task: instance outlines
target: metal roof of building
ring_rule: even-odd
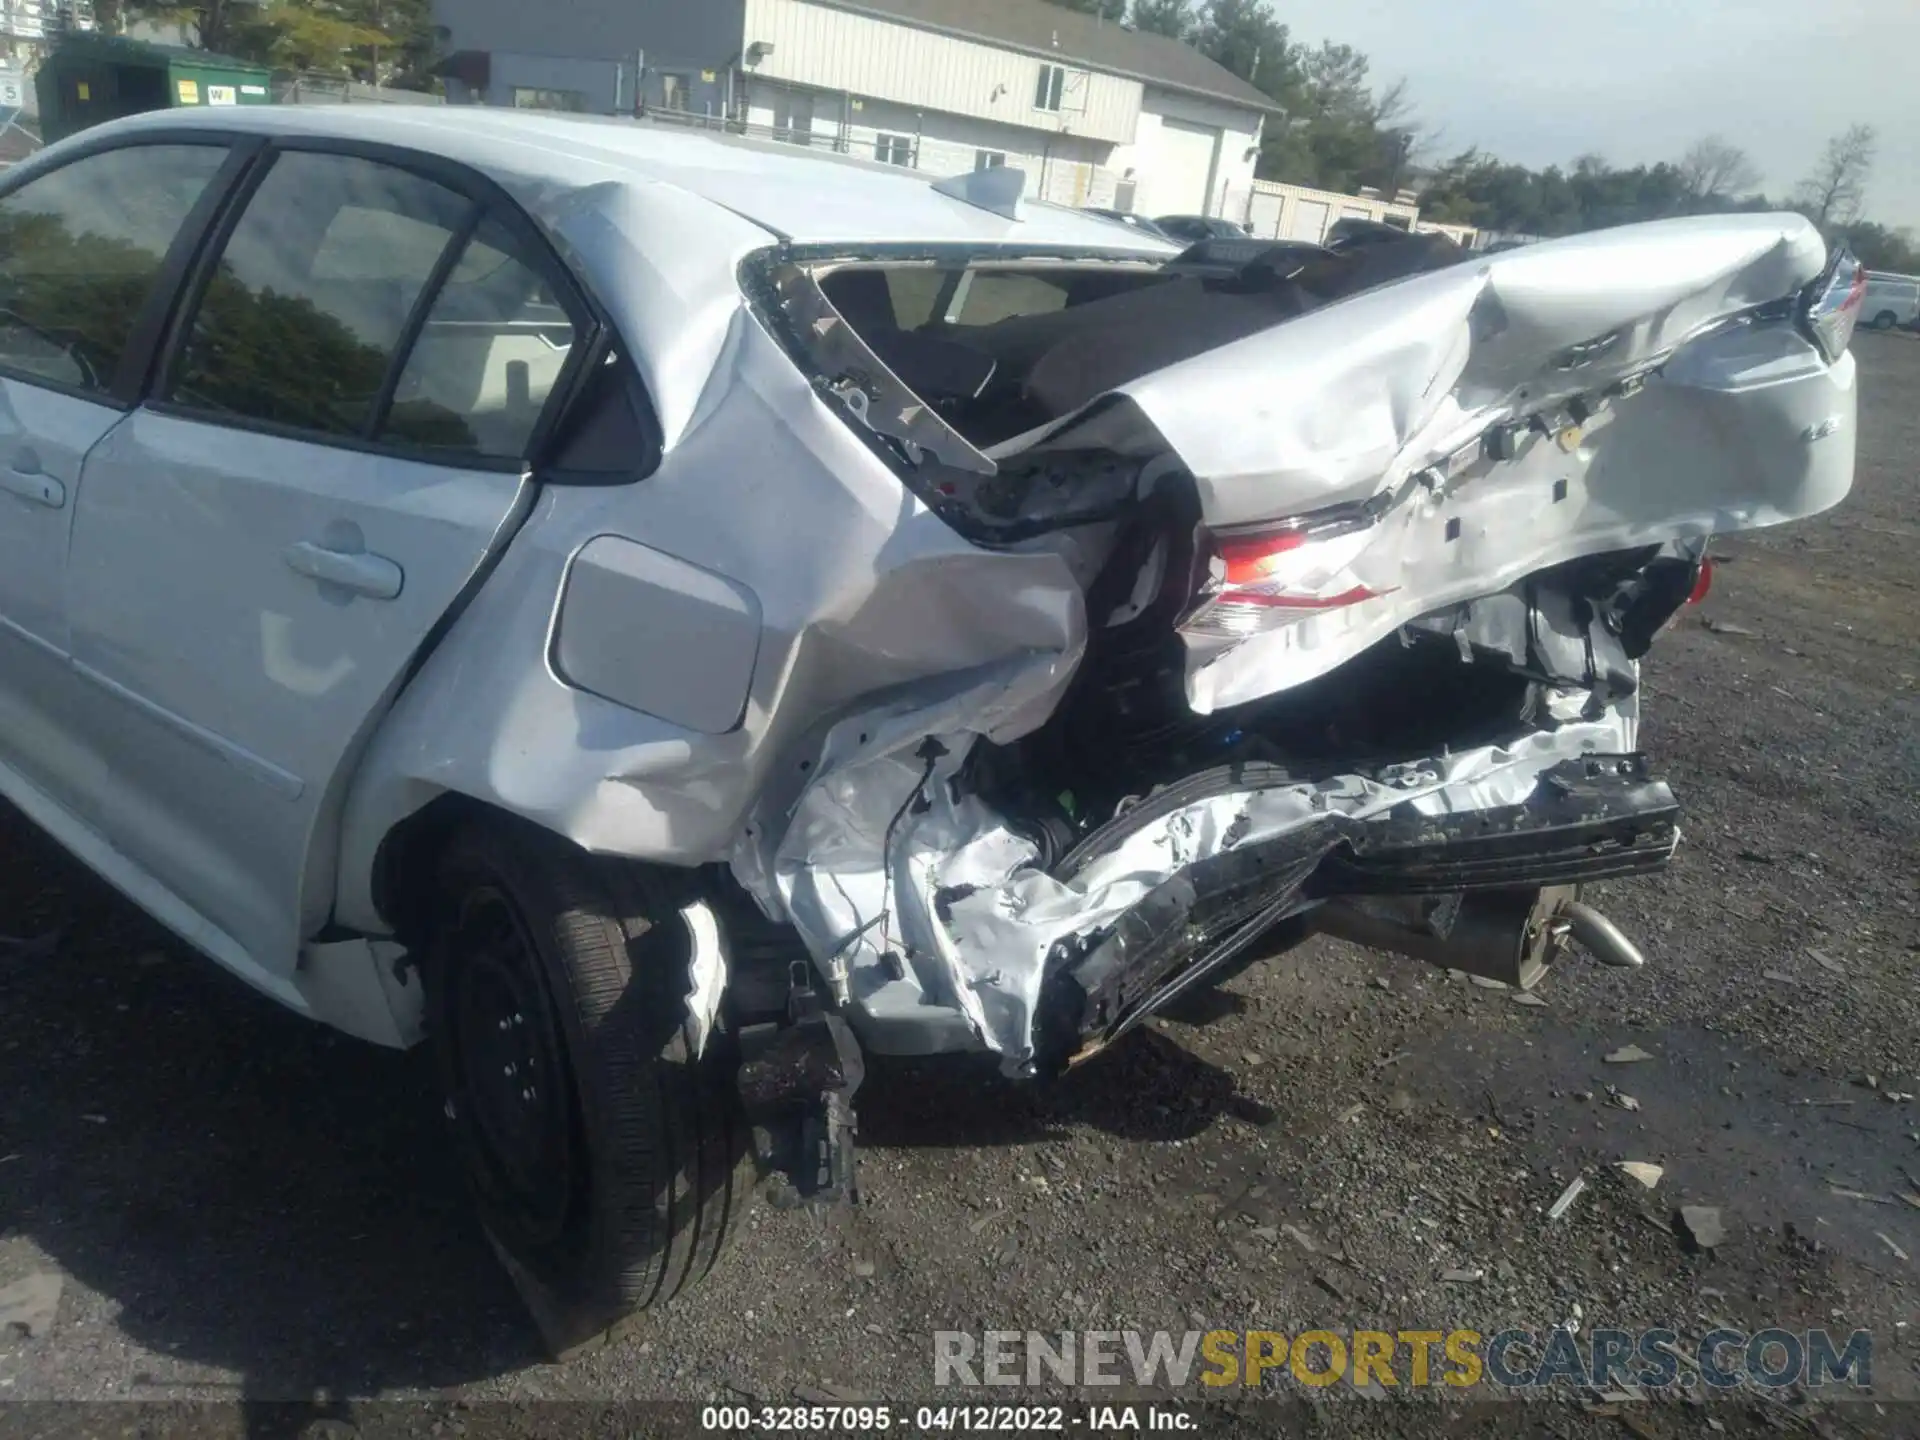
[[[1131,28],[1041,0],[808,0],[816,3],[1020,50],[1267,112],[1280,109],[1271,97],[1180,40]]]

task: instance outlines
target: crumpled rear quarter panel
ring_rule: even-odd
[[[454,791],[525,817],[599,852],[686,866],[725,859],[757,801],[771,816],[806,783],[807,744],[856,699],[941,676],[940,693],[983,683],[992,694],[974,709],[1011,733],[1043,721],[1072,672],[1085,638],[1081,593],[1066,559],[1048,549],[996,554],[972,547],[910,495],[826,407],[758,323],[739,308],[695,422],[649,479],[616,489],[551,488],[474,601],[407,690],[375,740],[348,803],[340,917],[347,925],[384,931],[369,889],[373,855],[390,827],[440,793]],[[763,631],[739,725],[713,735],[567,685],[550,662],[550,642],[569,561],[591,540],[623,535],[729,581],[759,606]],[[648,654],[671,669],[644,682],[650,691],[706,685],[712,658],[698,646],[656,646]],[[635,612],[625,622],[646,627],[655,617]]]

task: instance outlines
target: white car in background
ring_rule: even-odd
[[[1576,893],[1582,881],[1659,871],[1677,842],[1677,803],[1639,752],[1637,658],[1704,579],[1711,535],[1808,517],[1843,498],[1853,476],[1856,267],[1797,216],[1731,216],[1640,226],[1474,259],[1428,239],[1349,248],[1213,238],[1180,253],[1096,217],[1025,202],[1013,169],[948,181],[643,125],[474,109],[269,108],[164,112],[105,125],[48,149],[0,181],[0,793],[182,938],[282,1005],[388,1046],[434,1041],[451,1124],[490,1236],[557,1346],[686,1288],[713,1264],[761,1163],[803,1197],[846,1193],[863,1056],[989,1051],[1011,1075],[1042,1080],[1090,1057],[1175,995],[1319,929],[1529,986],[1574,938],[1615,964],[1639,957]]]
[[[1900,327],[1911,328],[1920,323],[1920,278],[1869,272],[1860,309],[1861,322],[1877,330],[1885,331]]]

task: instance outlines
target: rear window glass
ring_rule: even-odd
[[[897,269],[887,273],[887,278],[896,324],[903,330],[919,329],[936,318],[936,308],[952,273],[932,268]]]
[[[1033,275],[1014,272],[973,271],[963,284],[950,317],[953,323],[965,326],[982,326],[1021,316],[1056,312],[1065,308],[1069,300],[1066,285]]]

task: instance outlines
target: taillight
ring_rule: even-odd
[[[1846,247],[1840,246],[1836,250],[1824,274],[1809,287],[1802,302],[1801,319],[1807,332],[1830,361],[1837,361],[1847,350],[1863,306],[1868,272]]]
[[[1695,573],[1694,582],[1685,603],[1689,605],[1697,605],[1707,598],[1711,588],[1713,576],[1713,568],[1711,559],[1703,556]]]
[[[1296,528],[1218,536],[1209,574],[1198,601],[1179,628],[1192,634],[1236,638],[1283,628],[1316,614],[1340,610],[1392,593],[1391,589],[1374,589],[1354,574],[1351,567],[1374,537],[1371,526],[1318,532]]]

